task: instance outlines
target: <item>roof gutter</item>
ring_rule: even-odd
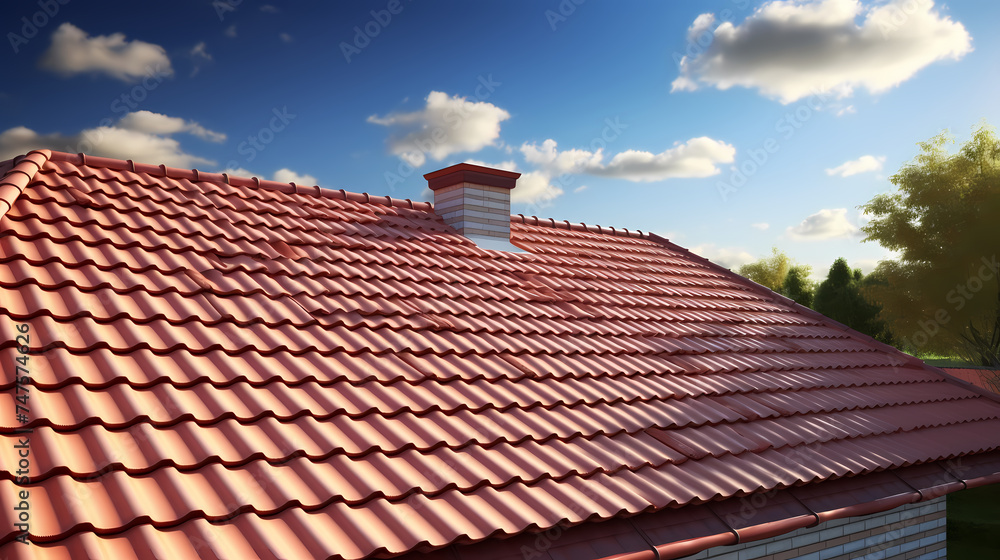
[[[917,488],[894,472],[890,471],[898,479],[912,489],[910,492],[818,513],[808,506],[792,492],[792,496],[809,514],[756,525],[737,530],[721,516],[715,515],[730,531],[655,546],[643,531],[632,521],[632,526],[650,546],[650,549],[606,557],[600,560],[671,560],[692,555],[707,549],[722,546],[728,546],[770,538],[837,519],[867,515],[891,510],[907,504],[925,501],[937,498],[962,488],[973,487],[1000,481],[1000,473],[966,481],[942,466],[946,474],[956,480],[934,487],[939,491],[926,492]]]
[[[607,557],[601,560],[669,560],[689,556],[710,548],[733,545],[760,540],[788,533],[798,529],[818,525],[821,516],[802,504],[810,514],[761,524],[741,529],[734,528],[712,509],[713,514],[730,530],[727,532],[659,545],[654,545],[647,535],[630,519],[630,523],[651,548],[651,549]]]

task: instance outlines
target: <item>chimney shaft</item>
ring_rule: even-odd
[[[449,225],[457,229],[459,233],[487,249],[521,251],[510,243],[510,192],[515,186],[519,173],[489,168],[465,163],[461,163],[424,175],[429,187],[434,193],[434,210]]]

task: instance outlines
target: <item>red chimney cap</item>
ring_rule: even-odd
[[[522,174],[514,172],[502,170],[466,163],[460,163],[424,175],[430,189],[435,190],[466,182],[482,185],[512,189],[516,187],[516,179]]]

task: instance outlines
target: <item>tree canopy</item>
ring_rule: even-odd
[[[945,132],[919,145],[920,151],[914,160],[904,165],[890,180],[897,188],[895,192],[878,195],[862,207],[871,220],[862,230],[866,235],[865,241],[873,241],[898,254],[897,258],[881,262],[876,272],[882,283],[870,287],[870,292],[882,306],[882,315],[908,351],[956,354],[974,332],[986,339],[993,339],[997,313],[1000,237],[1000,142],[990,126],[982,124],[956,154],[949,153],[945,146],[954,141]]]
[[[814,286],[808,279],[811,272],[811,266],[797,264],[788,255],[773,246],[771,256],[762,258],[757,261],[741,266],[738,270],[738,274],[781,294],[807,307],[812,305]]]
[[[844,258],[839,258],[831,266],[827,278],[816,288],[814,309],[822,314],[885,343],[892,344],[894,341],[886,323],[879,318],[880,306],[870,301],[865,295],[870,286],[879,285],[881,281],[877,275],[864,276],[860,269],[851,269]]]
[[[780,293],[802,305],[808,307],[812,307],[814,298],[814,284],[808,278],[811,268],[807,266],[791,266],[787,273]]]

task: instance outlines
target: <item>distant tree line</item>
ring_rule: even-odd
[[[889,179],[897,189],[876,196],[861,208],[871,220],[862,229],[866,242],[876,242],[898,256],[883,261],[868,275],[850,267],[845,259],[837,258],[820,284],[809,282],[810,267],[799,264],[774,247],[770,256],[738,268],[742,275],[871,337],[915,355],[961,359],[969,364],[1000,369],[1000,165],[1000,142],[991,126],[982,123],[956,153],[949,153],[945,146],[954,141],[945,132],[919,145],[919,154]]]
[[[877,274],[864,275],[860,269],[851,269],[845,258],[838,258],[831,266],[825,280],[817,284],[809,279],[811,267],[797,263],[786,254],[774,247],[770,256],[740,267],[737,272],[743,276],[849,327],[888,344],[896,343],[887,325],[880,317],[881,306],[865,295],[872,285],[881,285],[882,281]]]

